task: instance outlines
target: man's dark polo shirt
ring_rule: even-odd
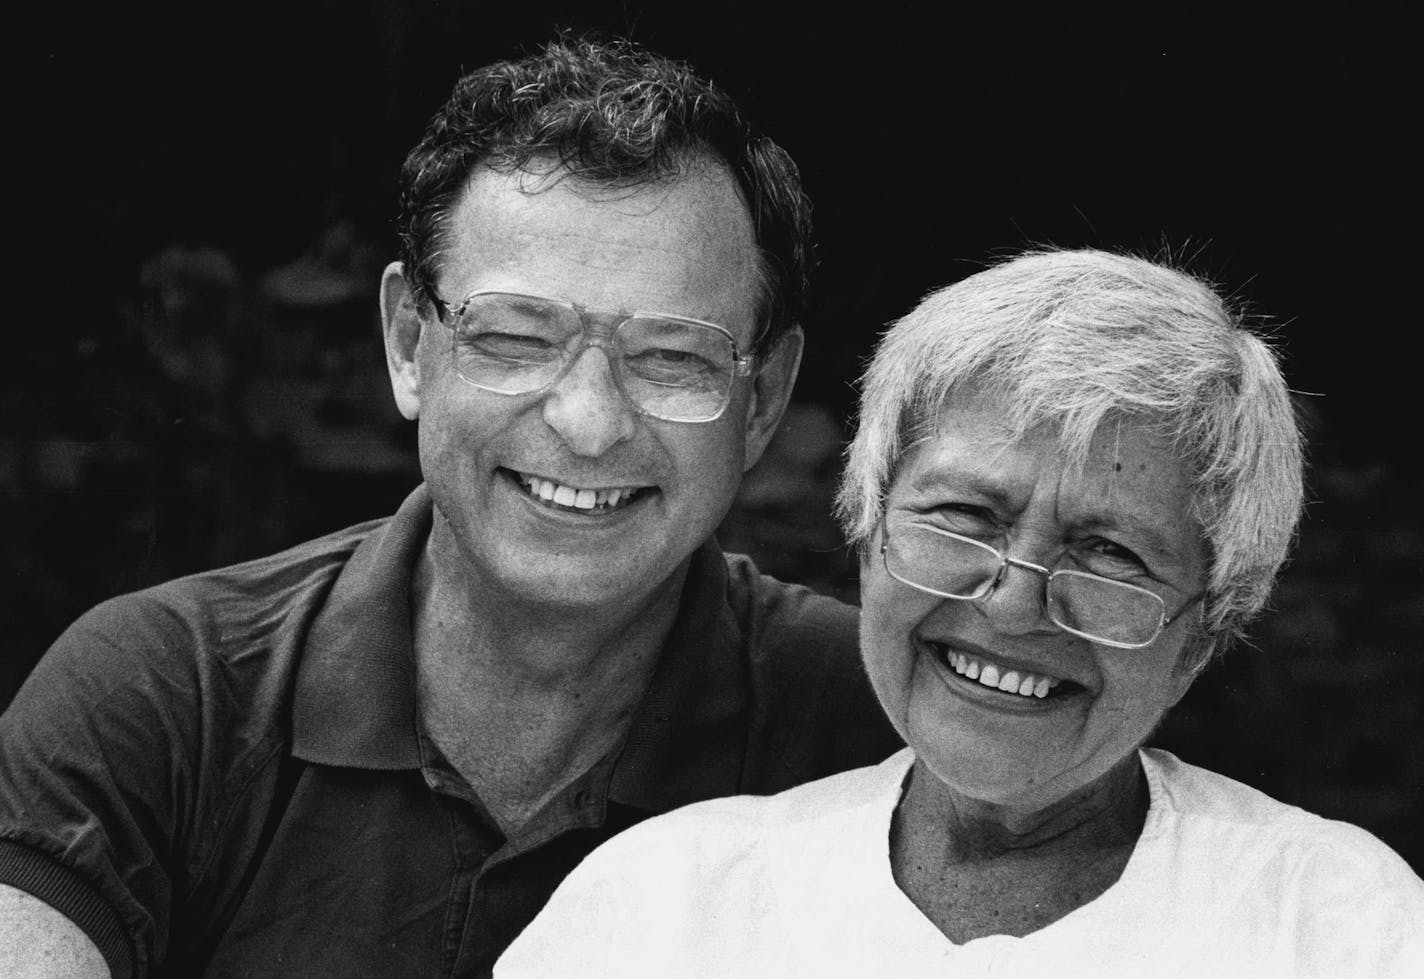
[[[632,823],[695,800],[737,793],[765,793],[882,758],[898,746],[858,666],[854,610],[758,574],[747,560],[706,545],[694,555],[678,619],[624,745],[594,766],[510,839],[503,836],[468,786],[419,729],[408,594],[411,569],[430,526],[430,500],[421,488],[388,520],[360,525],[263,560],[180,580],[105,603],[79,620],[50,650],[0,721],[0,880],[38,895],[82,926],[103,952],[115,975],[482,976],[566,874],[596,845]]]

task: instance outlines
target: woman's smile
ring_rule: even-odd
[[[1084,692],[1083,686],[1042,669],[1031,669],[1021,665],[1015,665],[977,649],[966,649],[938,642],[920,641],[921,654],[935,665],[937,673],[950,689],[960,695],[968,693],[976,696],[976,702],[1020,708],[1052,709],[1065,697]]]

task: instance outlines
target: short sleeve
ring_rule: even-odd
[[[182,626],[153,601],[130,596],[102,605],[79,620],[47,651],[0,720],[0,880],[29,892],[65,913],[94,940],[116,976],[143,970],[165,944],[174,888],[167,855],[189,799],[197,681],[178,649],[187,642]]]

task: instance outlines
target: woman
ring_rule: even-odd
[[[496,975],[1323,975],[1424,975],[1424,886],[1397,855],[1361,829],[1308,814],[1142,744],[1202,670],[1263,606],[1298,519],[1302,496],[1300,439],[1274,355],[1199,281],[1145,261],[1092,251],[1028,254],[932,295],[884,337],[865,380],[861,418],[838,503],[846,528],[862,550],[862,654],[883,708],[910,747],[885,762],[765,798],[717,799],[633,828],[586,860],[504,958]]]

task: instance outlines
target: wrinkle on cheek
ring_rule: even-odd
[[[1133,709],[1133,705],[1126,704],[1107,708],[1098,708],[1100,736],[1094,739],[1092,750],[1094,754],[1110,743],[1119,740],[1124,736],[1129,736],[1129,744],[1120,754],[1124,757],[1134,751],[1158,728],[1166,714],[1159,707],[1155,716],[1146,719],[1140,710]]]
[[[920,658],[908,650],[901,662],[899,671],[900,675],[901,688],[906,691],[906,699],[912,696],[911,692],[917,676],[923,670]]]
[[[885,641],[886,631],[873,626],[861,633],[862,658],[873,688],[892,722],[902,727],[907,721],[910,705],[913,699],[914,669],[915,658],[908,649],[908,643],[903,637],[899,644]]]

